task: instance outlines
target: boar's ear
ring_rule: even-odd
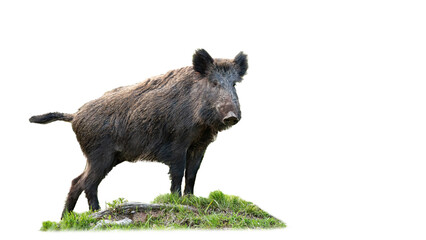
[[[194,70],[198,72],[203,75],[205,75],[210,66],[214,61],[212,57],[210,56],[206,50],[202,49],[197,49],[193,56],[193,66]]]
[[[245,75],[248,68],[248,66],[247,55],[242,52],[239,52],[235,57],[233,61],[238,67],[239,68],[238,71],[239,76],[241,76],[241,77]]]

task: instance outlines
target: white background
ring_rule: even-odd
[[[150,4],[139,1],[4,1],[0,2],[1,158],[0,229],[3,236],[71,239],[101,237],[105,238],[220,237],[279,237],[287,239],[425,239],[426,209],[426,152],[426,86],[426,7],[419,1],[265,1],[213,1],[207,4],[196,1],[156,1]],[[193,51],[204,47],[213,57],[232,58],[241,50],[249,56],[249,69],[244,81],[237,86],[243,117],[241,122],[228,131],[220,133],[216,141],[209,147],[197,177],[194,194],[206,197],[212,191],[217,189],[253,202],[288,224],[287,229],[270,231],[201,231],[90,233],[43,233],[38,231],[44,220],[58,221],[72,179],[83,171],[86,162],[69,123],[57,122],[47,125],[29,124],[28,117],[52,111],[73,113],[84,103],[115,87],[132,84],[166,71],[190,65]],[[121,196],[134,201],[150,202],[155,196],[169,192],[168,168],[158,163],[139,162],[134,164],[124,163],[116,167],[99,186],[100,206]],[[88,207],[83,193],[75,211],[86,211]]]

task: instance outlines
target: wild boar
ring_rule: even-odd
[[[171,192],[181,195],[181,187],[182,179],[185,173],[185,185],[184,194],[193,194],[194,185],[197,173],[207,147],[213,141],[219,132],[236,124],[241,118],[240,105],[236,91],[235,84],[241,81],[248,68],[247,56],[242,52],[236,55],[234,59],[213,59],[205,49],[199,49],[194,53],[192,61],[193,65],[170,71],[163,75],[153,77],[135,85],[120,87],[107,92],[102,96],[85,104],[75,114],[69,114],[56,112],[30,117],[30,122],[44,124],[59,120],[70,122],[83,152],[87,159],[85,171],[73,180],[64,207],[63,213],[73,210],[80,195],[84,191],[88,200],[89,208],[93,210],[100,209],[97,194],[98,185],[114,166],[124,161],[134,162],[139,160],[160,162],[169,166],[169,173],[171,181]]]

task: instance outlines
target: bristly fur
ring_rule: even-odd
[[[97,195],[98,186],[102,180],[114,166],[124,161],[134,162],[140,160],[163,162],[170,167],[171,191],[181,194],[181,187],[182,179],[185,174],[185,194],[193,194],[196,175],[207,147],[215,138],[219,132],[228,128],[237,123],[241,117],[240,107],[235,88],[235,82],[239,82],[247,69],[247,56],[241,53],[233,59],[214,59],[203,49],[198,49],[193,56],[193,66],[172,70],[163,75],[150,78],[143,82],[129,86],[120,87],[107,92],[102,96],[83,105],[75,114],[51,113],[31,117],[30,121],[37,123],[47,123],[58,120],[71,121],[73,129],[83,152],[87,158],[87,163],[84,172],[72,181],[71,187],[62,213],[73,210],[80,195],[84,191],[88,200],[90,208],[95,211],[100,208]]]

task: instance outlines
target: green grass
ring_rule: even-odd
[[[273,217],[252,203],[244,200],[238,197],[224,194],[220,191],[215,191],[210,193],[208,198],[192,196],[186,196],[182,197],[172,194],[166,194],[156,197],[152,203],[167,204],[171,204],[171,207],[165,207],[160,210],[147,212],[143,221],[135,221],[128,225],[107,224],[100,227],[96,230],[125,229],[197,229],[259,229],[282,228],[286,226],[283,222]],[[71,230],[92,230],[98,221],[89,215],[93,213],[89,211],[84,213],[67,213],[59,223],[48,221],[43,222],[41,230],[46,231]],[[126,202],[124,198],[120,198],[111,203],[107,203],[107,208],[114,210],[112,216],[105,217],[105,219],[119,219],[125,217],[120,215],[119,208],[121,204]],[[194,210],[183,208],[181,205],[193,206]]]
[[[66,213],[62,220],[58,223],[49,221],[46,221],[42,223],[42,227],[40,230],[44,231],[59,230],[88,230],[92,228],[96,223],[98,220],[95,219],[90,216],[93,212],[89,211],[88,212],[80,213],[82,214],[72,212]]]

